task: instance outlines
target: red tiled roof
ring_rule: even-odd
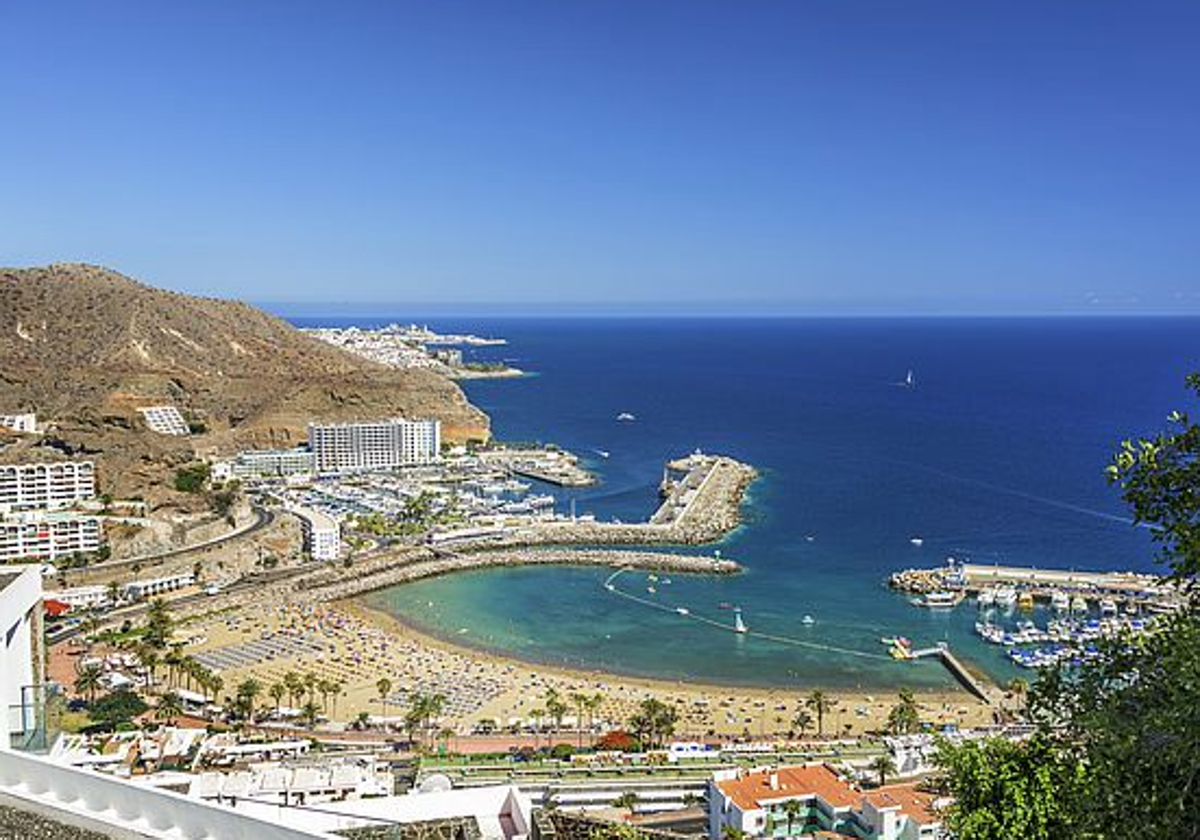
[[[761,803],[813,796],[818,796],[834,808],[848,808],[860,801],[861,795],[824,764],[814,764],[748,773],[738,778],[717,782],[719,789],[744,811],[760,808]],[[778,775],[778,788],[772,787],[770,781],[773,774]]]
[[[935,796],[917,789],[914,783],[885,786],[867,792],[862,795],[877,808],[886,808],[899,806],[902,812],[919,824],[928,824],[940,821],[932,806]]]

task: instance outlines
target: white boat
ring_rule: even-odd
[[[594,452],[602,458],[607,459],[609,458],[611,453],[609,451],[600,449],[595,449]]]
[[[996,594],[994,590],[990,589],[981,589],[977,596],[977,602],[980,607],[988,607],[994,605],[996,598]]]
[[[1099,603],[1101,614],[1104,615],[1113,615],[1117,614],[1118,610],[1116,603],[1112,598],[1105,597]]]
[[[1017,591],[1012,587],[1001,587],[996,589],[995,594],[995,604],[1005,607],[1011,607],[1016,604],[1018,597]]]
[[[634,414],[627,412],[622,412],[617,415],[617,420],[624,422],[631,422],[637,419]]]
[[[657,590],[656,589],[656,588],[652,586],[648,586],[647,588],[647,592],[651,594],[655,594]]]
[[[809,626],[815,624],[815,619],[810,615],[806,614],[802,620],[802,624]]]
[[[916,547],[921,547],[924,542],[923,538],[919,537],[913,537],[909,540],[911,544]]]
[[[1065,592],[1055,592],[1052,598],[1052,606],[1055,611],[1060,612],[1067,612],[1070,608],[1070,598]]]
[[[741,634],[747,633],[748,629],[743,620],[740,607],[735,608],[735,618],[734,631]]]
[[[1071,602],[1071,611],[1079,613],[1084,613],[1088,612],[1088,602],[1081,596],[1076,596]]]
[[[929,592],[914,602],[918,605],[930,608],[952,608],[962,601],[965,596],[962,592],[942,591]]]
[[[690,610],[685,607],[677,607],[676,612],[681,615],[686,616],[690,614]]]

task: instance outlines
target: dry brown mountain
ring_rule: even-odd
[[[115,495],[141,494],[159,503],[179,502],[167,488],[175,467],[199,455],[230,452],[244,447],[291,446],[301,441],[308,420],[345,420],[398,416],[439,418],[447,441],[487,437],[487,417],[469,403],[456,384],[430,371],[388,369],[313,339],[283,321],[242,302],[201,298],[155,289],[100,267],[59,263],[45,268],[0,269],[0,414],[21,410],[34,411],[51,427],[45,437],[11,443],[0,452],[2,460],[84,453],[100,462],[102,487]],[[146,429],[136,408],[171,403],[206,425],[208,432],[187,438],[159,436]]]

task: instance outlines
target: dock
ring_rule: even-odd
[[[970,693],[991,706],[996,699],[994,692],[980,682],[951,651],[948,645],[940,644],[934,647],[913,651],[912,658],[917,659],[937,656],[954,678]]]

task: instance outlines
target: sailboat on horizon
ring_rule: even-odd
[[[909,389],[915,388],[915,378],[913,369],[909,369],[904,379],[893,384],[898,387]]]

